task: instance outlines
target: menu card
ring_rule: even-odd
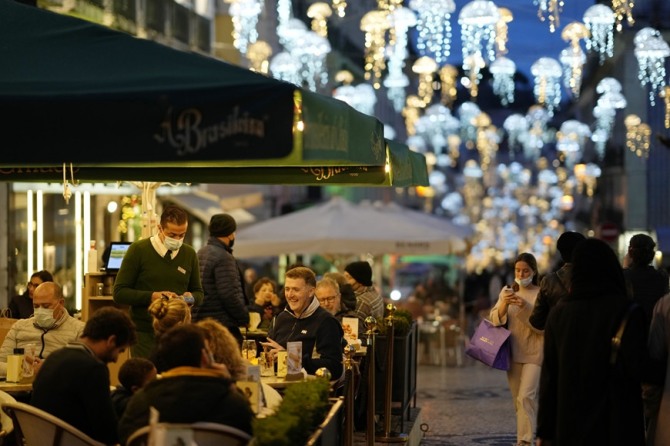
[[[355,318],[347,317],[342,317],[342,326],[344,333],[344,337],[348,344],[360,345],[360,341],[358,338],[358,329],[359,319],[354,317]]]
[[[245,380],[237,381],[237,386],[249,400],[252,409],[255,414],[258,414],[261,407],[261,403],[262,397],[260,385],[260,367],[256,365],[251,365],[247,367],[247,375]]]
[[[287,342],[287,371],[286,380],[292,380],[303,379],[304,377],[302,370],[302,342],[297,341],[295,342]]]

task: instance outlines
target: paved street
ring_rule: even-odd
[[[515,420],[511,398],[507,385],[505,372],[491,369],[466,357],[462,367],[421,365],[418,371],[418,392],[417,405],[421,410],[421,419],[427,429],[421,442],[422,446],[436,445],[453,446],[470,445],[509,446],[515,444]]]
[[[507,385],[505,372],[491,369],[465,356],[463,367],[450,366],[420,365],[418,371],[417,410],[412,410],[411,421],[405,423],[404,433],[409,435],[409,445],[439,446],[510,446],[515,444],[515,420],[511,398]],[[367,444],[364,432],[355,432],[355,446],[363,446]],[[399,417],[394,417],[393,432],[399,432]],[[377,441],[374,446],[391,444]]]

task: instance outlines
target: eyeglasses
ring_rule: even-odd
[[[340,296],[338,295],[333,295],[335,296],[331,296],[320,298],[317,297],[318,301],[323,304],[327,304],[331,302],[333,302]]]

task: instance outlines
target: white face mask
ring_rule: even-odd
[[[177,251],[182,246],[183,242],[183,240],[179,240],[165,236],[164,239],[164,244],[168,250],[175,251]]]
[[[515,278],[515,281],[519,286],[524,287],[528,287],[532,282],[533,277],[532,275],[528,277],[523,279],[521,279]]]
[[[55,322],[54,315],[53,317],[54,309],[39,307],[34,310],[35,323],[42,328],[49,328],[53,326]]]

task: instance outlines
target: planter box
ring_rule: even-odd
[[[311,435],[306,443],[306,446],[339,446],[343,444],[343,440],[344,431],[343,427],[344,419],[344,406],[343,397],[330,399],[331,407],[324,420],[319,426],[315,432]]]
[[[414,401],[413,407],[416,405],[417,344],[417,323],[413,322],[408,333],[403,336],[395,336],[394,342],[392,388],[392,414],[402,415],[401,430],[404,430],[404,421],[409,420],[410,412],[410,401]],[[386,382],[386,360],[388,340],[386,336],[378,335],[376,339],[375,384],[375,412],[383,415],[384,409]]]

